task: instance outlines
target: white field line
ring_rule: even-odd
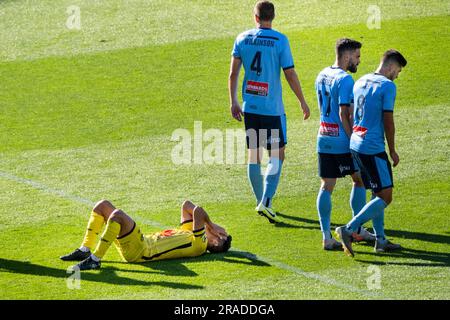
[[[301,269],[270,258],[259,256],[233,247],[231,250],[246,258],[263,262],[281,269],[286,270],[306,278],[318,281],[324,284],[340,288],[345,290],[363,295],[368,298],[381,299],[389,299],[380,293],[373,291],[358,288],[354,286],[343,283],[331,278],[314,273],[305,271]],[[92,207],[95,205],[95,202],[75,195],[72,195],[61,190],[50,188],[43,184],[29,179],[18,177],[6,172],[0,171],[0,177],[9,180],[31,186],[33,188],[49,194],[55,195],[65,199]],[[133,216],[139,222],[158,228],[168,228],[168,227],[155,221],[139,217]]]

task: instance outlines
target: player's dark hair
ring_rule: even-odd
[[[275,17],[275,8],[273,4],[269,1],[258,1],[255,6],[254,10],[254,14],[259,17],[260,20],[265,21],[272,21]]]
[[[342,38],[337,40],[336,45],[336,53],[339,58],[347,51],[353,51],[361,48],[363,44],[358,41],[352,39],[346,38]]]
[[[228,235],[227,238],[224,243],[218,246],[212,246],[208,247],[208,251],[212,253],[222,253],[226,252],[230,249],[231,245],[232,237],[231,235]]]
[[[402,54],[398,51],[394,49],[389,49],[391,50],[387,50],[384,54],[382,60],[383,65],[393,62],[394,62],[398,63],[401,67],[405,67],[407,65],[407,61]]]

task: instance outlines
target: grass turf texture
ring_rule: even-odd
[[[169,9],[176,8],[176,2],[152,2],[156,14],[148,22],[140,1],[129,1],[127,6],[98,2],[95,6],[79,0],[82,14],[82,29],[78,32],[64,30],[66,5],[56,5],[49,1],[24,11],[27,1],[1,1],[0,6],[0,35],[7,45],[2,46],[0,70],[0,124],[0,198],[3,204],[0,210],[0,299],[78,299],[82,298],[123,299],[349,299],[391,298],[398,299],[448,299],[450,295],[448,198],[449,154],[448,77],[449,7],[441,2],[404,1],[390,6],[387,1],[379,2],[383,16],[381,30],[368,30],[365,24],[367,4],[350,5],[357,18],[351,19],[347,2],[333,2],[328,12],[322,3],[285,1],[279,7],[275,28],[285,32],[290,38],[296,64],[312,113],[311,121],[303,122],[296,101],[284,82],[284,95],[288,118],[289,142],[286,161],[275,204],[283,213],[283,224],[274,227],[253,212],[254,205],[244,165],[204,165],[174,166],[170,156],[175,143],[170,141],[171,134],[177,127],[192,130],[194,121],[203,121],[203,128],[242,128],[229,116],[226,83],[231,47],[236,34],[252,25],[250,9],[253,3],[234,2],[226,16],[211,2],[195,1],[168,14]],[[318,72],[333,61],[333,43],[343,35],[363,41],[362,62],[355,78],[374,70],[384,50],[393,46],[405,54],[409,63],[397,81],[398,93],[396,106],[397,142],[401,163],[394,171],[394,201],[386,211],[387,235],[407,248],[400,254],[374,254],[371,246],[355,245],[356,259],[347,258],[342,252],[323,252],[315,202],[318,186],[315,146],[318,118],[313,82]],[[260,259],[234,251],[224,255],[205,255],[199,258],[129,265],[121,262],[114,248],[107,253],[101,270],[82,273],[81,290],[69,290],[66,285],[68,265],[57,258],[80,244],[90,208],[83,201],[93,201],[106,197],[136,218],[145,232],[158,230],[152,223],[170,226],[177,224],[181,200],[189,198],[202,204],[219,224],[223,224],[233,235],[233,247],[257,255]],[[332,225],[344,224],[351,217],[348,202],[350,180],[339,180],[333,196]],[[381,290],[367,290],[368,266],[377,265],[381,271]],[[180,22],[182,9],[198,14],[196,21]],[[141,19],[148,29],[137,28],[133,19]],[[11,175],[38,182],[17,181]],[[212,24],[214,18],[225,22],[219,26]]]

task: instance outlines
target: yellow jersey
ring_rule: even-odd
[[[182,223],[179,228],[166,230],[147,235],[143,235],[140,230],[136,225],[130,233],[117,239],[115,243],[121,256],[125,261],[132,262],[139,262],[188,257],[193,257],[201,255],[206,252],[207,246],[207,241],[205,229],[193,230],[193,221],[189,220]]]

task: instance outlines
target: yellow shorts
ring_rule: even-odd
[[[139,227],[135,224],[132,231],[126,235],[119,238],[114,242],[123,260],[130,262],[136,262],[142,255],[143,251],[147,248],[147,244],[144,236],[141,232]]]
[[[187,257],[193,257],[198,256],[206,252],[207,246],[207,240],[204,228],[192,232],[192,221],[186,221],[179,229],[166,230],[148,235],[144,236],[136,225],[130,233],[122,237],[117,239],[116,244],[120,254],[125,261],[130,262],[140,262]]]

